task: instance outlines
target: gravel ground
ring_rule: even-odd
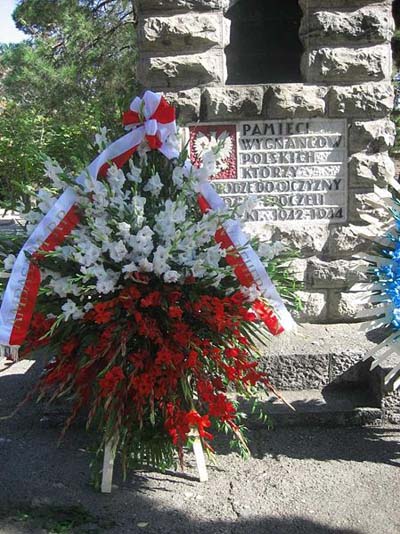
[[[54,417],[45,418],[39,405],[27,405],[19,414],[0,423],[0,450],[2,461],[0,479],[0,534],[32,533],[149,533],[175,534],[216,533],[227,534],[296,533],[400,534],[399,494],[400,490],[400,429],[395,427],[375,428],[280,428],[275,430],[257,429],[251,432],[252,459],[244,461],[230,451],[222,439],[216,445],[219,452],[218,464],[209,468],[210,482],[201,484],[196,481],[192,455],[188,454],[186,473],[133,472],[124,483],[117,469],[112,495],[100,495],[89,484],[89,467],[88,437],[81,427],[73,428],[59,448],[56,444],[59,433]],[[28,383],[26,376],[8,376],[0,378],[0,412],[5,415],[21,396]]]

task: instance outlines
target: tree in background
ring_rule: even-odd
[[[77,171],[95,155],[95,150],[91,144],[96,130],[104,125],[110,128],[110,137],[117,133],[112,131],[118,124],[120,115],[136,92],[134,73],[136,56],[135,37],[135,12],[133,1],[119,0],[21,0],[13,14],[17,27],[27,34],[27,40],[19,44],[9,45],[0,47],[0,198],[6,206],[12,207],[19,198],[28,198],[31,187],[36,187],[42,179],[42,154],[48,154],[73,171]]]

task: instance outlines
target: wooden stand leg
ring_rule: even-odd
[[[101,493],[111,493],[112,487],[112,483],[114,462],[118,440],[110,440],[105,444],[103,465],[102,474]]]
[[[199,478],[200,482],[208,482],[208,476],[205,459],[204,452],[200,437],[198,433],[197,429],[192,429],[192,435],[194,438],[193,449],[195,456],[197,467],[199,474]]]

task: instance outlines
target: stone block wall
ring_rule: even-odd
[[[316,224],[292,228],[275,226],[264,228],[265,236],[282,239],[300,251],[301,256],[294,265],[298,278],[306,283],[303,294],[305,306],[299,320],[315,322],[340,322],[353,320],[359,305],[349,289],[355,282],[364,280],[364,261],[353,259],[356,252],[368,250],[369,244],[362,235],[367,223],[362,219],[362,214],[371,213],[382,220],[383,214],[365,204],[366,195],[373,191],[374,185],[383,186],[395,175],[394,165],[388,152],[394,141],[395,131],[390,119],[393,103],[391,48],[390,43],[394,27],[391,0],[299,0],[303,15],[300,28],[300,38],[304,49],[301,65],[303,83],[290,84],[226,85],[227,78],[225,49],[230,41],[230,22],[225,14],[239,0],[140,0],[139,5],[139,51],[138,79],[145,88],[164,91],[169,99],[178,106],[178,123],[305,118],[346,119],[348,127],[348,176],[349,180],[348,219],[346,224]],[[371,227],[369,231],[379,233],[379,226]]]

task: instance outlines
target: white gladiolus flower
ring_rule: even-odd
[[[172,180],[177,189],[182,189],[183,183],[184,173],[184,169],[181,167],[176,167],[173,171],[172,176]]]
[[[11,271],[16,260],[16,256],[13,254],[9,254],[4,260],[3,262],[4,268],[7,271]]]
[[[270,244],[266,243],[262,243],[259,247],[258,251],[261,257],[265,258],[267,260],[271,260],[277,256],[286,249],[286,246],[281,242],[277,241],[277,242]]]
[[[119,274],[112,271],[109,269],[105,272],[105,276],[99,277],[96,284],[96,288],[98,292],[103,294],[107,294],[115,290],[116,286],[119,276]]]
[[[68,290],[68,277],[61,277],[63,278],[55,279],[54,278],[50,281],[49,285],[56,294],[62,298],[66,297],[69,291]]]
[[[82,265],[87,266],[87,267],[96,263],[100,256],[101,252],[100,248],[99,248],[90,242],[85,242],[78,245],[79,252],[74,254],[74,258]]]
[[[253,212],[257,205],[258,201],[257,195],[252,194],[248,196],[244,202],[239,206],[237,212],[240,217],[247,216],[245,215],[250,214]]]
[[[44,163],[45,169],[45,175],[51,180],[53,184],[57,189],[61,189],[65,188],[67,184],[60,179],[58,176],[64,172],[56,160],[47,159]]]
[[[61,246],[56,249],[57,253],[65,260],[68,260],[72,258],[75,251],[74,247],[73,247],[69,245],[63,245],[65,246]]]
[[[126,256],[128,252],[122,240],[119,240],[121,241],[108,243],[108,249],[110,256],[114,261],[118,263],[122,261]]]
[[[138,268],[135,262],[131,262],[123,267],[122,270],[123,273],[128,273],[137,272],[138,270]]]
[[[44,189],[41,189],[37,194],[38,198],[41,200],[38,204],[38,207],[43,214],[47,214],[53,205],[55,201],[55,199],[52,194],[48,191]]]
[[[204,263],[201,259],[197,259],[194,263],[192,267],[192,273],[195,278],[203,278],[205,275],[207,271]]]
[[[126,178],[130,181],[134,182],[135,183],[140,183],[142,182],[141,173],[141,169],[136,167],[131,159],[129,162],[130,172],[127,173]]]
[[[280,241],[277,241],[272,244],[273,251],[274,249],[275,256],[277,256],[283,252],[287,250],[287,245],[286,245]]]
[[[253,285],[249,287],[244,287],[244,285],[241,289],[241,293],[245,296],[246,300],[250,302],[254,302],[256,300],[261,296],[261,292],[259,290],[256,285],[253,284]]]
[[[108,170],[107,175],[107,179],[111,187],[115,194],[119,189],[121,189],[122,188],[126,180],[124,173],[124,172],[115,165],[112,165]]]
[[[109,237],[112,232],[111,228],[107,224],[106,217],[96,217],[93,221],[91,230],[91,234],[96,240],[104,243],[109,241]]]
[[[220,260],[222,255],[226,256],[226,252],[221,249],[219,244],[208,248],[206,254],[206,258],[207,262],[211,267],[218,268]]]
[[[149,192],[154,196],[158,196],[160,192],[163,187],[160,177],[158,173],[157,173],[151,177],[147,182],[143,189],[144,191],[148,191]]]
[[[173,270],[168,270],[170,271],[165,272],[163,276],[164,281],[167,283],[176,283],[180,278],[180,276],[178,272]]]
[[[152,263],[147,260],[146,258],[143,258],[139,260],[139,268],[140,272],[153,272],[154,268]]]
[[[100,150],[104,150],[104,149],[107,145],[109,142],[107,137],[107,133],[108,129],[105,126],[100,128],[100,132],[95,134],[95,143],[99,148]]]
[[[167,263],[169,256],[169,250],[163,246],[159,245],[156,250],[154,254],[153,263],[154,271],[157,275],[161,275],[165,272],[169,270],[169,266]]]
[[[170,134],[164,142],[165,148],[170,151],[173,151],[179,154],[181,145],[180,140],[176,134]]]
[[[148,256],[153,250],[153,244],[152,237],[154,233],[146,224],[136,235],[130,236],[129,243],[132,248],[134,253],[141,256]]]
[[[197,174],[200,181],[205,181],[207,180],[216,173],[216,158],[213,152],[210,150],[205,152],[202,158],[202,164]]]
[[[131,235],[131,227],[128,223],[124,222],[120,222],[122,223],[118,223],[117,226],[119,232],[121,236],[124,240],[128,241]]]
[[[65,321],[72,317],[72,319],[76,320],[81,318],[82,316],[83,318],[84,313],[83,311],[79,309],[75,302],[71,301],[73,300],[68,299],[61,309],[62,309]]]

